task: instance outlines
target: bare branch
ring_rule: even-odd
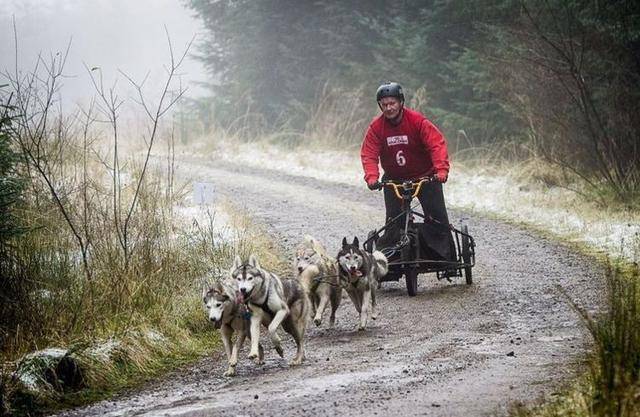
[[[133,198],[127,215],[124,221],[123,234],[126,243],[128,227],[134,211],[136,207],[149,162],[154,143],[156,138],[160,119],[166,112],[182,95],[184,91],[179,92],[176,99],[170,101],[165,107],[164,103],[174,77],[185,56],[187,55],[191,42],[188,45],[178,62],[176,63],[170,38],[166,29],[170,54],[171,68],[167,78],[154,114],[145,105],[144,109],[150,117],[152,121],[152,127],[143,167],[137,183]],[[140,95],[142,103],[144,99],[142,96],[142,89],[141,85],[137,84],[129,77],[127,77],[132,83]]]

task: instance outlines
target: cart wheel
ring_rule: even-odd
[[[462,243],[462,258],[465,264],[471,263],[471,255],[470,240],[468,236],[468,227],[465,225],[463,225],[461,230],[463,234],[461,239]],[[472,274],[472,268],[473,267],[469,266],[464,267],[464,272],[465,280],[467,285],[471,285],[473,283]]]
[[[373,252],[375,241],[378,240],[373,238],[376,236],[377,232],[376,230],[373,230],[368,233],[367,238],[367,243],[363,246],[366,252],[372,253]]]
[[[418,273],[417,269],[413,268],[412,269],[411,267],[405,275],[405,277],[406,285],[409,297],[410,296],[416,296],[417,292],[418,285],[417,280]]]

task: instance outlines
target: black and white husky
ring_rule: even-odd
[[[304,339],[310,308],[310,302],[300,283],[294,279],[282,280],[273,273],[261,268],[256,257],[252,254],[246,263],[242,262],[241,258],[237,256],[231,269],[231,277],[236,283],[240,302],[246,304],[251,314],[250,325],[251,347],[249,358],[257,358],[259,354],[259,348],[260,326],[262,322],[268,322],[268,331],[275,348],[279,355],[283,357],[283,351],[277,329],[281,324],[283,329],[293,337],[297,346],[296,358],[290,362],[293,366],[300,364],[304,359]]]
[[[342,247],[337,256],[340,283],[349,295],[359,315],[360,322],[357,330],[365,330],[369,318],[376,320],[376,290],[379,280],[387,274],[388,270],[388,263],[387,259],[383,253],[376,251],[369,253],[359,247],[359,242],[356,236],[350,245],[344,237],[342,243]]]
[[[237,302],[235,287],[230,283],[218,281],[212,285],[203,288],[203,302],[209,319],[220,332],[225,351],[228,361],[228,368],[224,375],[233,377],[236,373],[236,366],[238,362],[238,353],[242,346],[246,337],[250,337],[249,330],[249,317],[245,306]],[[255,363],[262,364],[264,357],[263,347],[258,345],[259,353]],[[234,332],[237,333],[236,340],[232,346],[232,339]]]

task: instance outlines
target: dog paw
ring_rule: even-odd
[[[357,330],[360,331],[365,331],[366,329],[366,327],[364,326],[358,326]]]
[[[259,355],[258,352],[253,352],[253,351],[249,353],[248,358],[250,359],[254,359],[258,358]]]
[[[235,376],[236,375],[236,371],[235,367],[229,367],[229,368],[224,374],[224,376],[229,377]]]
[[[284,352],[282,346],[278,345],[277,345],[275,346],[274,346],[276,351],[281,358],[285,357],[284,356]]]
[[[258,358],[255,358],[254,363],[257,365],[264,365],[265,361],[264,362],[264,358],[260,357],[256,357]]]
[[[290,367],[291,366],[297,366],[302,364],[303,360],[304,359],[295,359],[289,362]]]
[[[320,321],[322,320],[317,318],[313,320],[313,321],[316,326],[320,326],[322,321]]]

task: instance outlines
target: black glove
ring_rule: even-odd
[[[370,190],[378,190],[382,189],[383,186],[382,183],[376,180],[376,181],[372,183],[368,183],[367,185]]]

